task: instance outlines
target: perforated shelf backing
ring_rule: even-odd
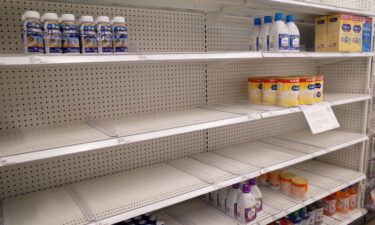
[[[373,1],[371,0],[307,0],[310,2],[320,3],[328,5],[333,5],[333,6],[349,8],[364,10],[371,10],[373,5]]]

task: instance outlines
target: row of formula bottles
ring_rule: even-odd
[[[263,202],[262,194],[260,190],[257,185],[257,180],[254,178],[242,183],[238,183],[231,186],[220,189],[202,196],[203,200],[210,203],[213,206],[217,208],[229,216],[237,220],[242,223],[250,222],[256,219],[257,215],[263,208]]]
[[[135,217],[134,218],[119,222],[113,225],[165,225],[165,223],[157,218],[157,217],[150,213],[148,213],[143,215]]]
[[[258,103],[273,104],[286,107],[291,106],[295,106],[307,104],[312,104],[323,101],[323,76],[292,76],[288,77],[281,77],[277,78],[273,77],[266,77],[262,78],[256,77],[248,78],[248,89],[249,101],[254,103]]]
[[[62,14],[60,18],[56,13],[46,13],[41,17],[39,13],[35,11],[27,11],[22,15],[23,25],[23,41],[25,53],[34,53],[45,54],[54,53],[59,54],[80,53],[84,54],[93,53],[123,53],[128,52],[128,35],[124,17],[120,16],[113,17],[112,22],[107,15],[97,17],[95,23],[92,16],[85,15],[80,17],[78,24],[73,14]]]
[[[300,209],[300,210],[294,212],[284,217],[269,224],[267,225],[319,225],[323,224],[323,212],[324,206],[323,202],[320,200],[316,202]]]
[[[280,13],[276,13],[274,23],[272,16],[265,16],[263,26],[261,18],[254,18],[254,26],[251,32],[250,41],[250,51],[262,51],[285,52],[300,52],[300,35],[298,27],[294,23],[295,19],[293,15],[288,15],[286,18],[286,25],[284,22],[284,14]]]

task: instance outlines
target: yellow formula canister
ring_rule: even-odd
[[[309,77],[300,77],[299,97],[299,104],[314,104],[315,86],[315,76],[311,76]]]
[[[314,102],[322,102],[323,100],[323,81],[324,77],[322,76],[315,76],[315,87]]]
[[[262,102],[268,104],[277,104],[277,79],[275,78],[263,78],[262,87]]]
[[[248,78],[248,89],[249,101],[251,102],[258,103],[262,102],[262,78]]]
[[[279,78],[278,81],[277,93],[278,105],[283,106],[298,106],[299,104],[298,95],[299,97],[299,78],[293,77],[287,77],[283,78]]]

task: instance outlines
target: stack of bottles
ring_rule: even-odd
[[[352,185],[350,186],[330,195],[323,199],[324,207],[324,214],[328,216],[332,216],[333,215],[337,212],[337,213],[346,214],[351,210],[353,210],[357,208],[357,202],[358,190],[356,186],[357,185]]]
[[[139,216],[114,224],[115,225],[165,225],[165,223],[164,222],[159,220],[154,216],[150,213],[149,213]]]
[[[257,213],[261,211],[263,207],[262,197],[262,193],[258,187],[256,178],[247,181],[241,184],[239,183],[233,185],[229,187],[226,187],[202,196],[204,200],[220,210],[224,213],[242,223],[250,222],[256,219]]]
[[[253,103],[258,103],[273,104],[281,106],[296,106],[306,104],[312,104],[323,101],[323,76],[292,76],[288,77],[262,77],[264,78],[256,77],[248,78],[248,89],[249,101]]]
[[[263,174],[259,177],[259,181],[260,185],[265,187],[269,187],[275,190],[279,190],[280,192],[297,200],[304,200],[308,192],[308,180],[304,178],[298,177],[292,173],[284,172],[281,170],[276,170],[268,173]]]
[[[254,18],[254,26],[251,32],[250,41],[250,51],[261,51],[284,52],[300,52],[300,35],[298,27],[294,23],[295,19],[293,15],[288,15],[286,18],[286,25],[284,19],[284,13],[275,13],[275,22],[272,22],[272,16],[264,16],[264,24],[262,25],[262,18]]]
[[[315,19],[315,51],[324,52],[371,52],[372,50],[373,39],[372,30],[373,22],[372,18],[365,17],[347,14],[337,14],[335,15],[319,17]]]
[[[23,40],[25,53],[67,54],[74,53],[88,54],[91,53],[121,53],[128,52],[128,35],[124,17],[120,16],[113,17],[112,21],[106,16],[100,16],[96,18],[95,23],[93,16],[85,15],[80,17],[79,23],[77,23],[74,14],[62,14],[60,18],[56,13],[46,13],[41,17],[39,13],[35,11],[27,11],[22,15],[23,25]]]

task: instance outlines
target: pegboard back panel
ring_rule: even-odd
[[[190,133],[151,140],[143,142],[82,153],[31,162],[4,167],[0,167],[0,199],[9,198],[25,194],[60,186],[66,184],[108,175],[151,165],[201,152],[206,150],[206,131],[199,131]]]
[[[368,103],[367,101],[363,101],[363,102],[352,103],[333,107],[334,112],[340,124],[341,128],[347,131],[361,133],[365,132],[366,122],[367,107],[366,107]]]
[[[78,18],[83,15],[91,15],[95,17],[102,15],[106,15],[111,17],[120,15],[126,17],[126,22],[129,32],[129,43],[130,51],[141,52],[200,52],[204,51],[205,36],[204,27],[205,18],[203,13],[199,13],[176,11],[153,9],[131,8],[123,7],[92,5],[94,4],[79,4],[52,2],[21,0],[0,0],[0,46],[1,54],[8,54],[23,53],[23,47],[21,35],[22,27],[21,15],[27,10],[35,10],[42,14],[45,12],[54,12],[60,15],[64,13],[74,14]]]
[[[247,88],[247,77],[254,77],[277,76],[304,75],[316,75],[316,66],[314,61],[296,61],[292,62],[288,61],[273,61],[272,62],[268,61],[243,61],[229,64],[209,65],[207,72],[208,79],[207,94],[207,99],[208,103],[212,103],[231,102],[241,100],[246,100],[248,95]]]
[[[106,118],[121,117],[129,115],[179,109],[201,105],[206,102],[204,65],[197,63],[190,63],[186,64],[153,64],[131,65],[70,65],[27,67],[1,67],[0,72],[0,130],[4,132],[29,127],[37,127],[70,123],[84,120],[88,118]]]
[[[324,90],[328,92],[332,92],[337,93],[337,92],[346,93],[360,93],[365,94],[369,87],[367,82],[368,72],[369,68],[368,67],[369,59],[365,58],[358,58],[356,59],[345,60],[337,63],[328,64],[320,66],[319,65],[317,70],[319,74],[324,76]]]
[[[372,0],[320,0],[320,2],[319,2],[316,0],[308,0],[308,1],[312,2],[323,3],[321,4],[331,5],[339,7],[349,8],[361,10],[371,10],[372,8]]]

